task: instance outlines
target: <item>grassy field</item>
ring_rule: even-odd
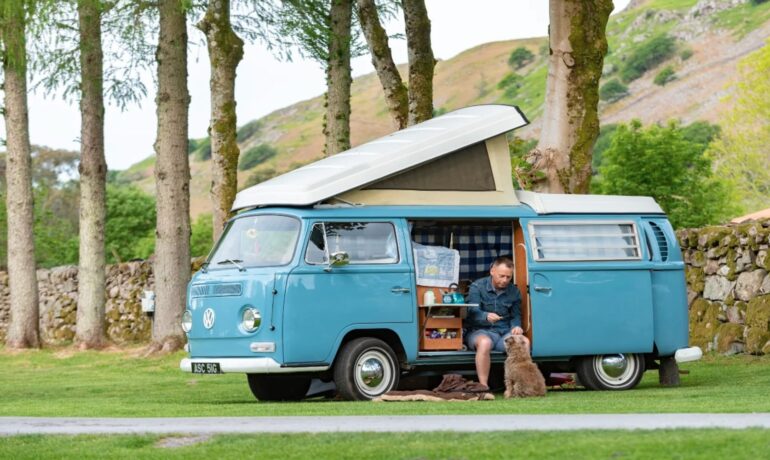
[[[117,417],[335,415],[574,413],[731,412],[769,412],[770,402],[767,392],[770,387],[770,356],[706,356],[702,361],[682,366],[691,373],[682,377],[682,386],[674,388],[658,387],[656,371],[647,372],[640,386],[630,392],[593,392],[576,389],[550,391],[544,399],[505,400],[499,394],[496,400],[453,404],[417,402],[384,403],[335,401],[320,399],[294,403],[259,403],[250,394],[244,375],[236,374],[201,376],[182,373],[177,366],[184,354],[147,358],[138,358],[138,350],[91,352],[78,352],[65,348],[50,350],[14,352],[0,349],[0,416],[95,416]]]
[[[590,459],[601,458],[624,459],[648,458],[703,459],[726,458],[737,459],[766,458],[770,443],[767,430],[661,430],[640,432],[622,431],[587,431],[546,433],[534,432],[501,432],[476,434],[458,433],[380,434],[369,433],[353,434],[251,435],[204,437],[112,436],[29,436],[5,438],[0,443],[0,458],[26,459],[59,458],[65,459],[118,458],[142,459],[149,458],[261,458],[329,458],[382,459],[407,458],[507,458],[530,459],[549,458]],[[163,447],[191,442],[196,444],[177,447]]]

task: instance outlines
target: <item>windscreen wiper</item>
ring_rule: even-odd
[[[231,264],[235,265],[238,269],[240,271],[245,271],[245,268],[241,265],[239,264],[243,262],[243,260],[237,259],[231,259],[227,258],[229,259],[224,259],[216,263],[219,265],[226,264]]]

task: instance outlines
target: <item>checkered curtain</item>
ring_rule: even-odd
[[[512,256],[512,229],[508,226],[486,226],[456,225],[450,226],[419,228],[413,229],[412,237],[415,242],[421,245],[450,247],[459,251],[460,257],[460,279],[475,280],[487,275],[490,267],[495,258],[502,255]]]

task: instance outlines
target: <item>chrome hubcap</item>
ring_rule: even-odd
[[[369,350],[362,354],[356,362],[355,377],[356,385],[362,393],[372,396],[377,396],[389,390],[392,381],[393,369],[389,357],[379,350]]]
[[[362,364],[360,374],[361,372],[361,378],[364,384],[370,388],[378,386],[383,381],[383,371],[381,363],[374,359],[368,359]]]
[[[624,355],[612,355],[610,356],[603,356],[601,363],[602,368],[605,374],[613,378],[618,378],[624,373],[628,366],[628,361]]]
[[[615,355],[603,355],[594,357],[594,369],[597,376],[608,385],[617,386],[621,386],[633,379],[636,374],[638,365],[637,361],[633,355],[617,354]]]

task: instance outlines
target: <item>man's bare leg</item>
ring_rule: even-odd
[[[488,387],[488,379],[490,371],[491,362],[490,353],[493,345],[491,339],[485,335],[479,335],[475,341],[475,346],[476,350],[475,361],[479,383]]]

